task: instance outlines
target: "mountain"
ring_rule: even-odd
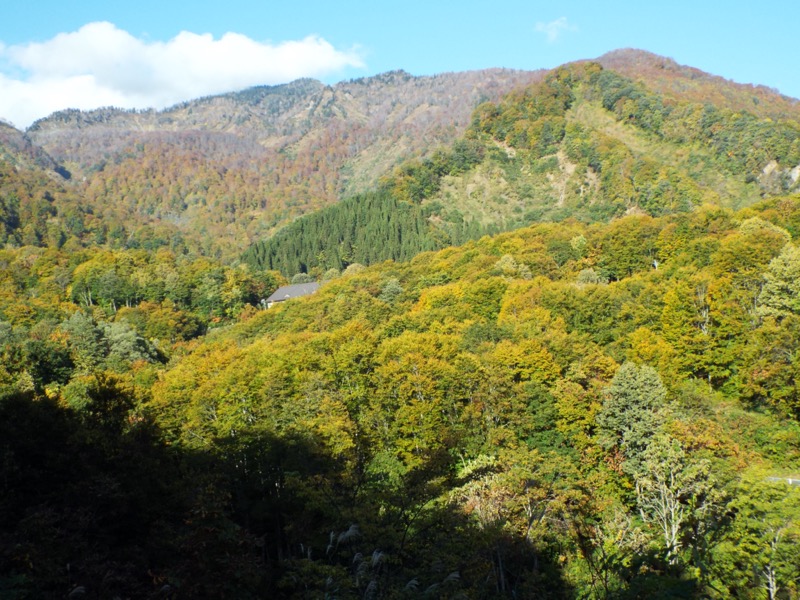
[[[621,49],[604,54],[595,60],[604,67],[617,72],[632,79],[642,82],[651,89],[674,98],[712,104],[719,107],[739,111],[743,110],[761,117],[800,120],[800,100],[783,95],[771,88],[762,85],[740,84],[702,71],[696,68],[679,64],[672,59],[641,50],[633,49]]]
[[[792,106],[767,91],[756,112],[736,108],[748,90],[665,62],[668,78],[648,74],[654,57],[626,51],[629,75],[586,60],[541,74],[498,73],[533,81],[497,97],[463,84],[468,100],[453,98],[439,80],[394,73],[329,88],[311,81],[200,100],[164,112],[64,111],[25,133],[0,124],[0,594],[10,598],[517,598],[800,598],[800,215],[800,129],[796,120],[758,112]],[[268,308],[266,298],[290,281],[321,280],[317,292]],[[439,106],[477,105],[457,122]],[[260,230],[272,235],[238,254]],[[400,89],[416,100],[393,104]],[[683,80],[692,94],[675,93]]]
[[[0,243],[40,245],[45,244],[62,245],[66,238],[62,227],[74,212],[75,207],[80,205],[81,201],[70,189],[68,184],[71,174],[24,134],[11,126],[0,122]]]
[[[398,176],[410,180],[431,174],[415,167],[414,159],[428,165],[435,152],[447,154],[449,146],[467,132],[482,143],[482,161],[467,173],[439,173],[429,179],[437,181],[417,203],[427,224],[419,234],[432,239],[406,245],[408,249],[437,247],[544,219],[560,219],[573,214],[581,219],[606,219],[637,207],[653,214],[665,209],[657,196],[680,194],[690,204],[707,201],[742,207],[765,195],[790,191],[794,164],[773,163],[770,157],[753,158],[757,165],[732,164],[717,170],[720,149],[677,132],[649,131],[640,121],[619,119],[618,107],[604,106],[580,92],[563,116],[572,127],[547,156],[535,155],[504,133],[482,131],[470,124],[474,108],[486,100],[498,104],[507,92],[542,82],[546,73],[491,70],[416,78],[399,71],[328,86],[309,79],[278,86],[267,86],[191,101],[163,111],[66,110],[36,122],[26,133],[15,132],[3,147],[27,148],[26,159],[15,149],[17,166],[62,173],[51,195],[69,197],[55,204],[70,205],[71,225],[66,228],[63,215],[49,215],[49,235],[41,218],[27,239],[102,240],[143,248],[163,247],[235,261],[242,251],[269,238],[293,219],[382,186],[403,161]],[[737,113],[789,127],[798,121],[798,103],[765,88],[736,84],[646,52],[623,49],[600,57],[596,63],[623,76],[652,103],[665,107],[709,107],[719,122],[738,118],[736,127],[748,127]],[[600,178],[600,163],[587,167],[574,155],[577,126],[607,159],[616,147],[633,191],[611,207],[613,191],[624,183]],[[313,265],[305,260],[281,266],[284,271]],[[650,194],[649,209],[636,197]]]
[[[382,197],[353,198],[297,220],[271,238],[255,244],[243,257],[253,266],[280,270],[286,274],[313,269],[343,268],[349,262],[370,263],[387,259],[406,260],[422,249],[440,248],[535,222],[564,220],[603,221],[636,212],[653,216],[690,211],[706,203],[740,209],[766,197],[800,191],[800,124],[790,119],[776,120],[689,99],[672,98],[592,62],[582,62],[556,69],[539,82],[511,93],[497,103],[487,102],[478,107],[464,137],[424,159],[407,161],[381,180]],[[381,235],[389,213],[395,221],[389,231]]]
[[[340,197],[371,188],[383,172],[406,157],[425,154],[438,145],[448,143],[464,131],[475,106],[542,77],[543,72],[522,72],[499,69],[416,78],[402,71],[327,86],[309,79],[278,86],[264,86],[188,102],[164,111],[128,111],[104,109],[87,112],[72,110],[60,112],[32,124],[25,136],[73,173],[88,209],[108,222],[124,224],[130,237],[152,237],[152,233],[136,232],[138,226],[160,229],[159,237],[183,236],[194,250],[231,257],[291,218],[332,203]]]

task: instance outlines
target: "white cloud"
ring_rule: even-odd
[[[34,120],[64,108],[88,109],[111,105],[126,108],[164,107],[196,97],[240,89],[255,85],[284,83],[301,77],[323,77],[350,67],[364,67],[364,62],[358,49],[338,50],[320,36],[309,36],[301,40],[273,43],[255,41],[238,33],[227,33],[217,40],[210,35],[182,32],[167,42],[147,41],[137,38],[107,22],[88,23],[75,32],[59,34],[45,42],[11,46],[0,45],[0,116],[20,127],[26,127]]]
[[[553,44],[564,32],[571,31],[577,31],[577,27],[569,23],[566,17],[561,17],[553,21],[547,23],[537,22],[535,26],[535,31],[545,34],[548,42]]]

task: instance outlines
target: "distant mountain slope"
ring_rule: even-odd
[[[465,138],[423,160],[409,161],[382,180],[383,197],[353,199],[299,219],[273,237],[254,245],[243,258],[256,267],[282,270],[287,276],[299,270],[341,268],[351,262],[370,263],[386,259],[407,260],[409,248],[445,247],[484,235],[541,221],[576,219],[587,222],[604,221],[634,212],[656,216],[689,211],[706,203],[740,209],[763,198],[800,190],[800,126],[792,120],[777,121],[708,104],[672,99],[594,63],[578,63],[554,70],[543,81],[506,95],[499,103],[488,102],[477,108]],[[405,207],[391,235],[380,235],[391,207]]]
[[[201,230],[213,244],[204,250],[231,256],[288,219],[334,202],[341,196],[372,188],[380,175],[403,158],[424,154],[464,132],[474,107],[484,100],[495,100],[510,90],[541,78],[543,73],[496,69],[416,78],[402,71],[326,86],[310,79],[279,86],[266,86],[189,102],[161,112],[104,109],[87,112],[72,110],[59,112],[32,125],[26,135],[62,163],[82,181],[82,192],[95,212],[117,221],[171,224],[184,236]]]
[[[524,103],[538,101],[530,91],[506,97],[513,90],[543,82],[546,72],[491,70],[417,77],[398,71],[329,86],[307,79],[280,86],[266,86],[187,102],[164,111],[66,110],[39,121],[24,133],[4,125],[0,129],[0,158],[29,183],[27,197],[37,196],[32,180],[46,182],[51,207],[37,217],[21,218],[11,239],[22,243],[21,229],[31,224],[26,240],[44,245],[45,240],[149,249],[163,247],[235,261],[253,242],[263,240],[299,216],[381,188],[396,200],[417,204],[411,223],[425,218],[427,239],[403,247],[435,247],[545,219],[606,219],[633,209],[656,214],[709,202],[740,208],[766,195],[793,191],[798,178],[792,139],[780,137],[800,121],[798,102],[763,87],[740,85],[643,51],[619,50],[602,56],[599,63],[623,76],[611,100],[593,84],[581,83],[571,92],[576,97],[558,114],[532,115]],[[474,108],[486,100],[496,106],[499,114],[477,113],[470,135],[481,146],[481,158],[468,170],[441,163],[470,125]]]
[[[44,245],[64,243],[66,237],[60,226],[54,228],[53,221],[60,212],[64,216],[73,214],[78,199],[69,192],[66,184],[70,174],[42,149],[31,142],[23,133],[0,121],[0,249],[7,244]]]
[[[68,178],[70,174],[62,169],[59,164],[40,147],[36,145],[22,132],[0,120],[0,160],[8,163],[19,169],[32,168],[41,168],[57,172],[63,177]]]

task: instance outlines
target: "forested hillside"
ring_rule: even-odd
[[[254,267],[277,269],[290,275],[299,271],[339,269],[351,262],[370,263],[381,260],[410,258],[409,249],[439,248],[540,221],[561,221],[568,218],[585,222],[604,221],[634,212],[654,216],[690,211],[706,203],[737,208],[749,205],[767,196],[800,190],[800,124],[792,120],[777,121],[710,105],[670,99],[592,62],[558,68],[541,82],[506,96],[501,102],[479,105],[464,138],[424,159],[405,162],[381,180],[382,199],[359,196],[300,219],[271,238],[254,245],[243,258]],[[402,218],[383,235],[388,207]]]
[[[647,86],[654,90],[674,98],[712,104],[720,108],[725,108],[735,111],[747,111],[760,117],[800,120],[800,99],[785,96],[766,86],[736,83],[689,66],[677,64],[674,60],[645,51],[632,49],[621,49],[607,53],[596,59],[602,66],[635,80],[645,82]]]
[[[544,224],[330,280],[316,295],[269,310],[256,310],[253,277],[159,254],[100,251],[77,256],[31,247],[4,251],[2,410],[4,414],[3,586],[19,596],[55,596],[80,586],[99,596],[179,591],[180,596],[291,597],[463,597],[761,597],[771,580],[788,598],[798,595],[798,489],[782,480],[800,471],[800,399],[797,385],[798,305],[800,196],[778,198],[737,213],[710,205],[674,216],[631,215],[606,225]],[[236,316],[238,324],[197,335]]]
[[[467,127],[473,107],[541,77],[543,73],[497,69],[417,78],[400,71],[328,86],[314,80],[301,80],[287,85],[257,87],[240,92],[196,100],[161,112],[106,109],[87,112],[65,110],[33,124],[26,133],[27,139],[73,176],[69,188],[83,198],[83,211],[99,217],[109,228],[120,227],[119,236],[149,245],[187,246],[191,251],[228,260],[293,217],[333,203],[341,196],[371,189],[384,171],[407,157],[423,155],[440,144],[449,143]]]
[[[427,247],[439,247],[541,220],[558,220],[572,215],[585,220],[607,219],[637,207],[653,215],[708,201],[737,207],[793,189],[798,180],[792,147],[800,111],[794,102],[763,89],[733,84],[646,53],[621,50],[598,59],[632,76],[614,83],[615,73],[575,65],[564,92],[553,91],[553,77],[501,102],[500,96],[515,87],[542,80],[545,74],[497,70],[419,78],[400,72],[328,86],[309,80],[198,100],[161,112],[105,109],[91,112],[65,111],[37,122],[24,134],[4,125],[0,145],[12,164],[46,177],[55,213],[21,223],[14,237],[20,244],[23,227],[30,225],[25,243],[63,244],[72,239],[82,247],[110,241],[120,247],[154,249],[160,247],[233,261],[254,242],[262,242],[294,218],[352,196],[371,192],[377,185],[393,187],[397,199],[429,205],[422,211],[429,223]],[[464,134],[461,143],[478,144],[481,162],[468,170],[445,161],[453,141]],[[530,98],[566,92],[563,106],[546,108],[548,115],[530,112]],[[301,257],[275,267],[286,271],[314,261]],[[538,136],[543,127],[542,147],[530,148],[525,136]],[[483,100],[493,101],[479,115],[470,117],[472,110]],[[750,157],[726,155],[748,149]],[[348,260],[333,259],[323,266],[335,266]],[[387,252],[381,258],[398,258],[397,252]]]
[[[471,92],[447,92],[446,80],[471,89],[474,77],[412,78],[402,72],[328,87],[309,81],[202,100],[161,113],[64,112],[24,133],[0,126],[0,598],[337,598],[346,599],[463,598],[800,598],[800,245],[800,129],[789,100],[759,89],[754,111],[743,110],[747,90],[666,62],[661,77],[651,55],[631,53],[602,58],[627,61],[632,78],[587,61],[539,75],[492,72]],[[266,300],[279,286],[312,278],[322,283],[317,293],[268,308]],[[494,77],[535,81],[501,97]],[[347,125],[359,106],[374,110],[361,129]],[[240,256],[242,248],[286,219],[293,221]],[[477,106],[463,121],[444,117],[447,108]],[[449,101],[422,108],[427,94]],[[697,81],[683,97],[680,82]]]

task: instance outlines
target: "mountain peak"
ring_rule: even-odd
[[[641,81],[654,90],[674,98],[702,103],[710,103],[736,111],[746,111],[762,117],[777,119],[787,118],[800,119],[800,100],[781,94],[778,90],[766,86],[735,82],[726,78],[708,73],[698,68],[680,64],[673,59],[644,50],[631,48],[623,48],[606,53],[595,60],[605,68],[616,71],[629,78]]]
[[[613,64],[650,64],[664,67],[665,68],[679,68],[678,63],[671,58],[660,55],[646,50],[634,48],[622,48],[613,50],[602,55],[596,60],[602,64],[608,64],[610,69]]]

